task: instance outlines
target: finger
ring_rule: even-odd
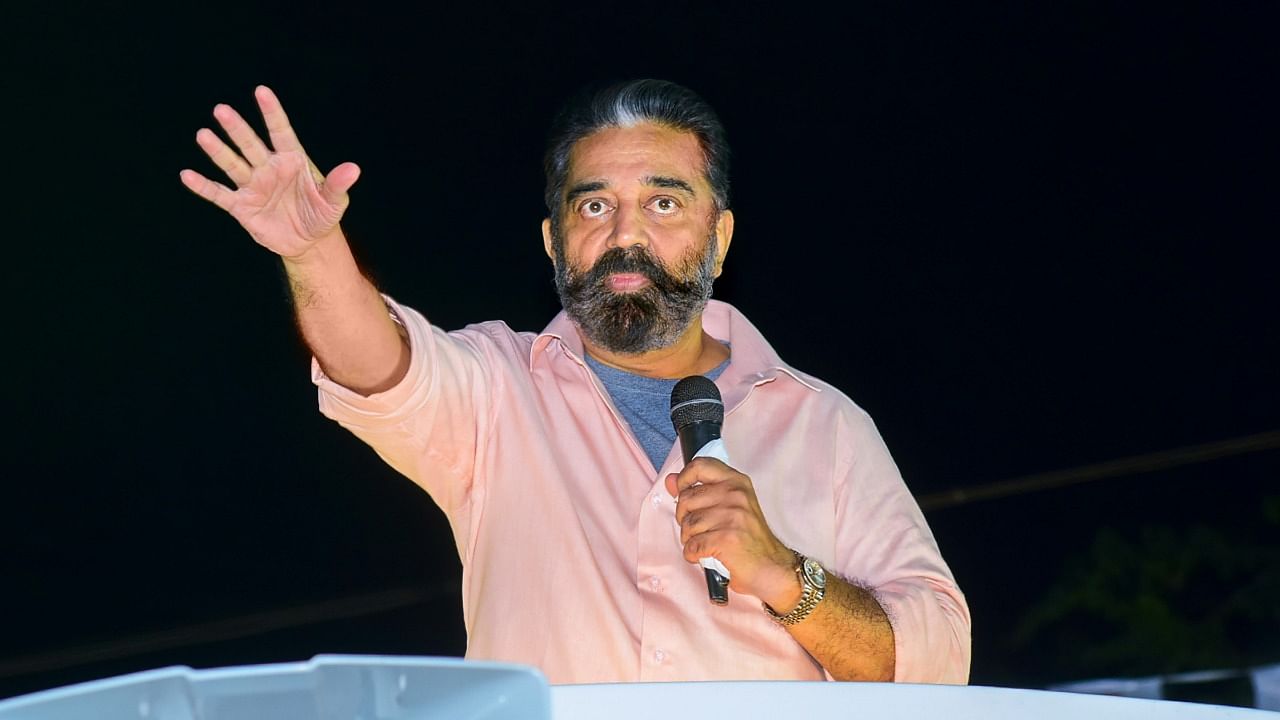
[[[693,460],[678,474],[676,484],[678,493],[698,483],[718,483],[740,474],[719,460],[707,457],[700,457]]]
[[[207,128],[203,128],[196,133],[196,142],[214,163],[240,188],[248,183],[252,173],[252,168],[215,133]]]
[[[697,563],[699,559],[711,557],[719,559],[723,562],[723,548],[727,547],[732,543],[731,536],[731,531],[723,530],[710,530],[691,537],[684,545],[684,558],[691,563]]]
[[[322,197],[332,205],[340,207],[346,205],[346,193],[359,178],[361,171],[358,165],[348,162],[337,166],[324,178],[320,189]]]
[[[279,100],[272,90],[264,85],[259,85],[255,90],[255,95],[268,130],[272,145],[277,152],[292,151],[302,151],[302,147]]]
[[[189,169],[185,169],[180,172],[180,178],[183,184],[194,193],[224,210],[229,212],[234,203],[234,193],[219,183],[209,180],[199,173]]]
[[[720,486],[712,485],[697,485],[681,492],[676,499],[675,519],[682,524],[688,513],[717,505],[719,494],[713,491]]]
[[[754,510],[738,495],[710,492],[687,503],[683,499],[677,506],[676,514],[678,523],[684,532],[689,536],[712,529],[753,528],[758,524],[753,521]]]
[[[244,157],[252,166],[257,167],[265,164],[270,156],[270,151],[239,113],[226,104],[220,104],[215,107],[213,114]]]
[[[693,538],[708,532],[731,527],[731,518],[722,508],[711,508],[688,512],[681,524],[681,535],[680,542],[685,545]]]

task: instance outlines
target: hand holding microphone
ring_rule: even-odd
[[[671,399],[671,418],[677,434],[686,466],[696,457],[713,457],[728,465],[728,457],[720,436],[724,415],[724,408],[720,393],[714,382],[703,376],[684,377],[673,389]],[[730,573],[721,562],[713,557],[703,557],[697,561],[704,568],[710,601],[719,605],[727,604]],[[668,477],[668,489],[671,490],[671,483]],[[682,533],[681,541],[686,542]]]
[[[671,414],[686,464],[682,472],[666,477],[667,490],[677,499],[676,519],[680,526],[685,559],[703,566],[712,603],[726,605],[730,583],[736,591],[752,594],[776,609],[790,607],[800,600],[802,588],[794,572],[795,556],[769,529],[748,476],[732,468],[720,436],[725,410],[716,385],[704,376],[687,376],[672,389]]]

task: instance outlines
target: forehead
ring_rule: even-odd
[[[610,127],[599,130],[577,142],[570,153],[568,174],[570,183],[595,180],[603,181],[611,185],[639,181],[646,177],[667,176],[684,179],[693,184],[705,184],[704,171],[704,155],[695,134],[651,123],[641,123],[630,127]]]

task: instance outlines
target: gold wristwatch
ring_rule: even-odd
[[[826,585],[826,573],[823,567],[815,560],[808,558],[793,550],[797,561],[795,571],[802,584],[802,596],[795,608],[785,615],[779,615],[766,603],[762,603],[763,608],[770,617],[780,624],[787,626],[796,624],[808,617],[824,597]]]

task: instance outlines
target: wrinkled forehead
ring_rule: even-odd
[[[576,142],[569,154],[568,185],[585,182],[602,182],[608,186],[641,181],[645,178],[658,177],[679,178],[708,194],[711,189],[705,175],[705,154],[697,137],[692,133],[649,122],[626,126],[613,126],[600,129]]]

